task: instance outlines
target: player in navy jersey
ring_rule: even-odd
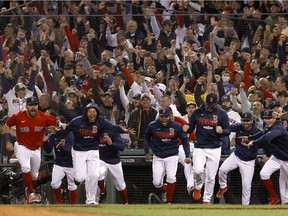
[[[86,204],[98,204],[96,201],[96,196],[99,173],[100,164],[99,151],[99,145],[100,135],[105,131],[111,130],[116,133],[120,133],[133,132],[133,130],[121,128],[120,126],[114,125],[103,117],[96,103],[89,103],[85,108],[83,114],[75,118],[69,123],[64,131],[57,132],[64,136],[71,131],[72,131],[74,135],[74,140],[73,144],[72,153],[73,165],[75,173],[75,180],[80,183],[85,181],[86,200]]]
[[[119,151],[123,151],[125,149],[125,145],[121,136],[120,133],[110,132],[100,134],[99,150],[100,156],[100,171],[98,181],[98,185],[103,196],[106,194],[105,182],[108,172],[109,172],[115,187],[119,193],[122,199],[123,204],[128,204],[128,197],[126,185],[124,178],[122,166],[120,159],[120,155]]]
[[[236,132],[236,137],[235,141],[236,143],[235,147],[235,151],[226,159],[219,169],[219,182],[220,188],[217,194],[216,193],[217,198],[221,198],[227,190],[227,174],[238,167],[241,175],[242,183],[242,205],[249,205],[250,201],[251,191],[251,185],[253,177],[255,165],[255,161],[257,154],[258,146],[255,146],[251,149],[248,148],[248,143],[242,142],[241,137],[255,134],[260,131],[254,121],[251,113],[243,113],[241,119],[241,123],[235,123],[231,125],[231,132]]]
[[[282,204],[288,203],[287,186],[287,179],[283,178],[283,172],[281,169],[285,163],[288,159],[288,133],[286,129],[282,124],[281,120],[273,118],[273,110],[265,110],[263,117],[265,122],[265,126],[264,130],[257,133],[258,134],[248,136],[248,140],[252,140],[248,145],[250,146],[268,143],[271,151],[272,156],[268,160],[264,165],[260,173],[261,179],[270,196],[269,204],[272,205],[276,204],[280,202],[279,198],[275,192],[272,180],[270,178],[271,174],[275,172],[276,170],[280,169],[279,185]]]
[[[67,179],[68,188],[69,192],[70,204],[75,204],[76,200],[77,192],[77,186],[74,181],[74,171],[73,167],[71,151],[74,137],[72,131],[65,136],[65,138],[60,140],[56,133],[50,134],[48,141],[44,143],[45,152],[50,153],[54,148],[55,156],[55,163],[53,167],[51,184],[58,204],[63,204],[61,188],[62,180],[66,175]]]
[[[187,136],[183,130],[183,127],[178,123],[170,119],[171,110],[168,106],[159,110],[159,119],[156,120],[150,123],[147,130],[145,134],[144,144],[144,148],[145,156],[146,160],[151,160],[151,154],[148,152],[151,147],[153,154],[153,162],[152,166],[153,172],[153,183],[156,188],[161,188],[162,192],[161,197],[163,202],[171,203],[173,199],[174,189],[175,191],[176,174],[178,166],[178,152],[179,146],[178,137],[182,142],[185,153],[185,163],[191,163],[190,154],[190,147],[189,142]],[[164,177],[166,173],[166,180],[167,184],[164,184]]]
[[[203,200],[203,204],[210,204],[211,198],[213,194],[215,182],[215,177],[218,169],[221,156],[221,149],[222,137],[230,135],[230,128],[228,116],[226,112],[218,106],[218,97],[216,93],[209,93],[206,97],[206,103],[202,104],[199,108],[195,109],[189,121],[189,128],[187,131],[187,127],[184,127],[184,131],[191,132],[196,128],[196,140],[194,146],[195,146],[193,154],[193,168],[195,183],[195,188],[193,194],[193,198],[196,200],[200,200],[201,196],[201,190],[203,186],[203,177],[204,171],[206,177],[205,184],[205,188]]]

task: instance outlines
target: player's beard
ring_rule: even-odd
[[[224,109],[227,113],[231,108],[225,105],[222,105],[222,109]]]
[[[245,130],[250,130],[252,127],[252,125],[248,123],[244,123],[243,127],[244,127]]]
[[[162,126],[166,127],[167,126],[170,119],[168,118],[164,118],[166,119],[161,119],[160,121],[162,125]]]
[[[30,109],[32,110],[27,110],[28,116],[31,117],[35,117],[37,113],[37,109]]]

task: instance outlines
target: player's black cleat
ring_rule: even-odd
[[[100,204],[106,203],[106,192],[101,192],[100,196],[99,203],[102,203]]]

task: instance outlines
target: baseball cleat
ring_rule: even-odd
[[[167,193],[166,192],[162,192],[161,195],[161,199],[163,203],[166,203],[167,201]]]
[[[208,204],[209,206],[210,202],[203,202],[204,205],[207,205]]]
[[[192,196],[193,194],[193,192],[195,189],[193,185],[192,187],[190,187],[188,194]]]
[[[220,188],[217,193],[216,196],[218,198],[222,198],[223,197],[225,192],[227,191],[227,187],[223,188]]]
[[[27,204],[31,204],[40,203],[41,202],[41,198],[40,194],[37,194],[33,192],[32,194],[31,192],[27,198]]]
[[[197,190],[199,189],[195,189],[193,192],[193,199],[196,201],[201,199],[201,189]]]
[[[101,192],[99,200],[100,205],[101,204],[106,203],[106,192]]]
[[[275,205],[279,203],[280,203],[280,199],[277,197],[273,197],[269,200],[271,201],[267,204],[270,205]]]

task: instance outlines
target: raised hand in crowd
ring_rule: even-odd
[[[261,84],[259,80],[256,78],[254,78],[254,84],[257,89],[261,88]]]
[[[244,82],[240,82],[239,87],[239,89],[244,89],[245,85],[245,83]]]
[[[229,95],[233,96],[237,96],[239,92],[238,90],[239,89],[234,87],[230,89],[232,90],[229,92]]]
[[[216,82],[217,83],[221,81],[221,76],[218,74],[216,74],[215,73],[214,78]]]

